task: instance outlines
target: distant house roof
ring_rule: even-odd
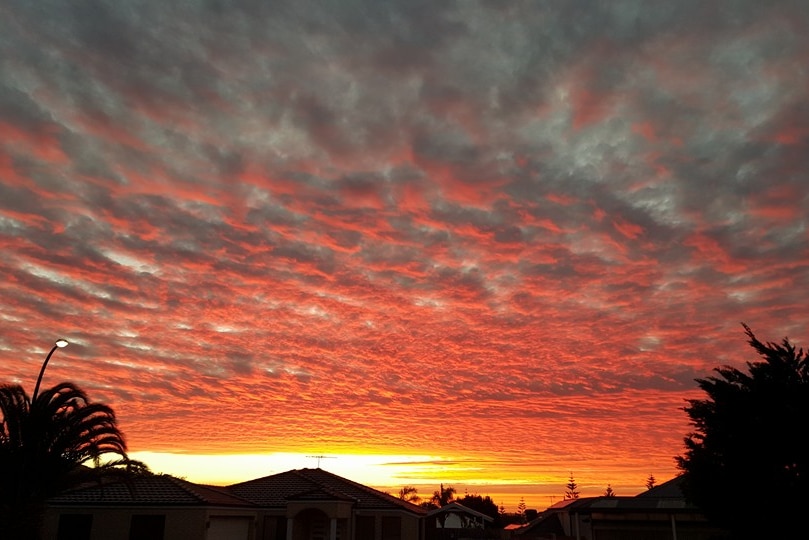
[[[558,510],[562,509],[571,505],[575,505],[580,499],[576,499],[570,498],[572,499],[564,499],[554,504],[547,509],[550,510]]]
[[[422,515],[427,511],[421,507],[374,489],[339,476],[319,468],[313,469],[306,468],[288,471],[228,486],[227,491],[263,507],[285,507],[289,501],[302,500],[337,500],[352,501],[358,509],[371,509],[376,510],[393,509],[402,510]]]
[[[681,497],[662,497],[618,496],[608,497],[603,496],[599,497],[589,497],[567,500],[549,507],[544,513],[557,512],[563,511],[568,512],[594,511],[605,512],[616,511],[639,510],[646,511],[660,509],[674,510],[678,509],[689,510],[695,510],[694,506],[689,504]]]
[[[663,483],[637,495],[637,497],[675,498],[683,498],[684,496],[681,487],[683,479],[681,475],[673,478]]]
[[[513,528],[513,534],[518,535],[533,534],[564,535],[564,528],[561,521],[560,512],[551,512],[549,513],[542,513],[528,523]]]
[[[585,514],[590,513],[598,513],[602,515],[617,514],[632,512],[651,513],[657,511],[664,512],[668,514],[692,514],[699,511],[695,506],[686,501],[680,489],[681,477],[678,476],[662,484],[635,496],[589,497],[562,500],[539,514],[537,518],[515,531],[515,534],[539,533],[538,532],[562,534],[562,526],[559,516],[564,513],[572,514],[577,513]]]
[[[137,477],[127,482],[123,481],[89,486],[66,492],[49,500],[49,504],[60,505],[147,505],[188,506],[213,506],[254,507],[254,504],[231,493],[220,487],[197,484],[168,475],[161,474]]]
[[[493,521],[492,517],[477,511],[454,501],[454,502],[448,504],[436,509],[431,510],[427,514],[427,516],[432,516],[437,514],[454,512],[457,513],[464,513],[488,521]]]

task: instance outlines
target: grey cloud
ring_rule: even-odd
[[[13,81],[5,81],[0,84],[0,117],[6,121],[26,129],[31,129],[35,131],[45,128],[51,121],[50,117],[32,97],[16,86],[12,86]]]

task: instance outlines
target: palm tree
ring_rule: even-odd
[[[11,537],[20,539],[37,538],[45,501],[50,497],[91,480],[99,480],[111,476],[122,476],[148,472],[147,467],[138,461],[129,460],[123,435],[119,429],[113,409],[104,404],[90,403],[85,392],[72,383],[63,382],[38,394],[32,402],[21,385],[0,385],[0,526],[0,530],[9,532]],[[102,464],[101,458],[106,455],[118,457]]]
[[[417,488],[413,486],[404,486],[399,490],[398,497],[402,500],[413,503],[413,504],[417,504],[421,501],[421,497],[418,494]]]
[[[435,507],[439,508],[447,505],[454,501],[456,491],[454,487],[450,486],[444,487],[443,483],[441,483],[439,491],[435,491],[430,501]]]

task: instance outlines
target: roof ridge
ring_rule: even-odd
[[[423,508],[410,502],[406,501],[392,495],[341,476],[321,468],[314,469],[302,469],[294,471],[301,472],[305,479],[321,485],[317,480],[311,477],[307,471],[319,471],[333,478],[345,483],[370,495],[375,496],[393,503],[405,509],[418,512],[427,512]]]
[[[170,481],[194,497],[200,502],[206,504],[211,504],[215,503],[210,496],[206,495],[204,491],[212,492],[216,495],[232,498],[238,501],[241,501],[254,507],[254,503],[235,494],[225,487],[194,483],[183,478],[176,477],[172,475],[166,475]]]
[[[184,479],[168,474],[162,476],[167,479],[181,489],[195,498],[200,502],[207,502],[203,496],[190,487],[190,482]]]
[[[356,500],[356,498],[324,484],[306,472],[312,469],[299,469],[293,471],[299,476],[310,482],[315,484],[316,489],[310,491],[315,491],[319,489],[335,497]],[[321,469],[316,469],[338,478],[343,478]]]
[[[213,491],[238,499],[248,502],[253,503],[247,499],[233,493],[229,486],[216,485],[208,484],[203,484],[191,483],[198,487],[201,487],[207,490]]]
[[[494,519],[490,516],[472,508],[463,504],[464,503],[454,500],[453,501],[443,506],[428,512],[428,515],[432,515],[440,513],[442,511],[446,511],[452,508],[458,508],[462,511],[466,511],[471,514],[485,519],[491,521]]]

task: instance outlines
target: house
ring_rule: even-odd
[[[455,540],[479,538],[487,538],[486,524],[494,521],[492,517],[465,506],[456,501],[432,510],[427,513],[425,521],[425,540]]]
[[[593,497],[563,500],[540,513],[538,517],[519,529],[512,531],[512,538],[519,540],[621,540],[631,538],[641,538],[645,540],[723,540],[729,537],[726,533],[709,523],[698,508],[686,501],[680,489],[680,477],[675,478],[634,497]]]
[[[427,511],[421,507],[318,468],[293,470],[229,486],[229,492],[261,507],[260,540],[408,540],[420,540],[424,539],[423,518]]]
[[[43,530],[43,540],[423,540],[426,509],[318,468],[293,470],[224,487],[200,485],[166,475],[143,476],[124,482],[91,486],[71,491],[49,500]]]
[[[65,493],[49,500],[44,522],[42,539],[47,540],[254,540],[259,508],[251,502],[241,499],[221,488],[196,484],[167,475],[149,475],[135,478],[128,482],[97,484]]]

